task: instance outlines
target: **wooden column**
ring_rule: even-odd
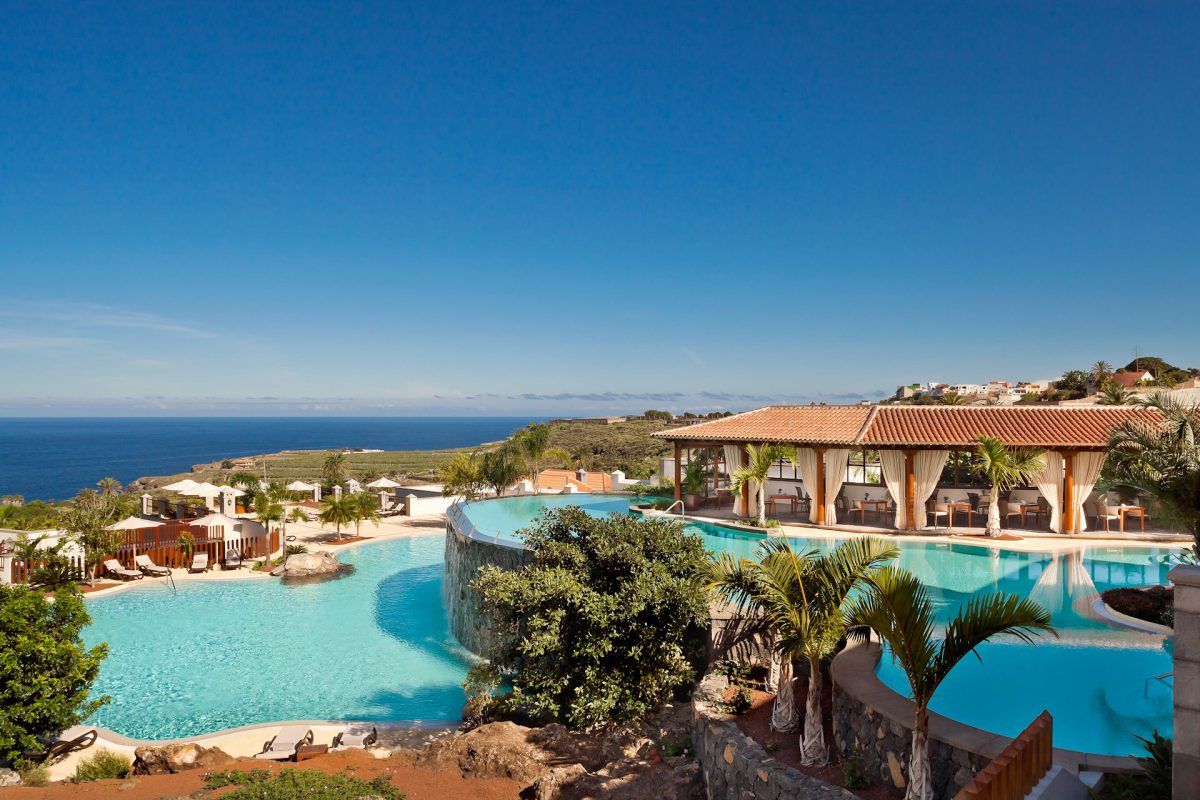
[[[676,502],[682,500],[681,487],[681,459],[682,453],[680,444],[677,440],[674,444],[674,498]]]
[[[742,490],[742,507],[743,515],[749,517],[750,515],[750,490],[749,481],[743,483]],[[740,448],[740,459],[742,467],[747,467],[749,462],[748,452],[744,446]]]
[[[817,459],[817,471],[815,493],[812,493],[813,500],[817,503],[817,507],[816,524],[821,525],[825,524],[825,466],[824,462],[825,448],[815,448]]]
[[[1074,451],[1067,451],[1063,453],[1064,459],[1064,474],[1063,491],[1061,499],[1062,507],[1062,530],[1069,534],[1077,533],[1079,528],[1075,515],[1075,484],[1073,475]]]
[[[914,460],[915,456],[914,451],[905,451],[905,498],[907,519],[906,528],[913,531],[917,530],[916,515],[916,486]]]

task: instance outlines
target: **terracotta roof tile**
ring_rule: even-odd
[[[766,442],[884,447],[970,447],[980,435],[996,436],[1009,445],[1067,448],[1104,448],[1113,429],[1127,420],[1141,419],[1151,421],[1159,418],[1155,411],[1129,407],[1006,406],[1002,407],[852,406],[772,406],[717,420],[654,434],[670,440],[749,443]]]

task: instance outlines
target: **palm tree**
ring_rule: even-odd
[[[786,459],[795,465],[796,457],[794,449],[786,446],[765,444],[760,446],[746,445],[747,461],[746,465],[733,470],[731,477],[731,489],[735,495],[740,492],[744,486],[749,486],[756,492],[758,500],[758,526],[766,527],[765,494],[768,474],[772,466],[781,459]]]
[[[480,477],[485,484],[494,490],[497,497],[502,496],[504,491],[521,479],[522,471],[519,455],[511,445],[506,445],[494,450],[486,452],[482,455],[480,466]]]
[[[1102,383],[1100,388],[1099,397],[1096,402],[1100,405],[1109,405],[1113,406],[1126,405],[1130,404],[1134,400],[1134,395],[1113,379],[1107,379]]]
[[[1156,410],[1163,416],[1160,422],[1126,422],[1114,431],[1109,442],[1103,482],[1113,488],[1123,488],[1143,493],[1150,498],[1158,514],[1170,523],[1190,531],[1194,536],[1193,555],[1200,561],[1200,408],[1177,403],[1164,395],[1157,393],[1139,403],[1144,407]]]
[[[121,493],[123,486],[118,480],[112,477],[104,477],[96,484],[100,490],[100,494],[105,497],[113,497]]]
[[[323,480],[330,486],[338,485],[344,482],[345,478],[347,455],[344,451],[331,451],[326,454],[323,462],[322,473]]]
[[[252,473],[243,470],[229,473],[226,479],[226,483],[231,486],[252,492],[260,489],[260,481],[259,477]]]
[[[348,496],[352,508],[356,539],[359,535],[361,523],[366,522],[379,523],[381,516],[378,501],[376,497],[366,493],[360,493]]]
[[[1050,614],[1039,604],[1014,594],[1002,593],[974,596],[963,604],[945,627],[943,639],[939,642],[932,637],[937,623],[934,608],[925,588],[915,576],[903,569],[885,567],[876,571],[868,582],[871,590],[851,601],[846,619],[856,637],[865,638],[872,629],[888,647],[908,678],[915,711],[906,800],[931,800],[933,793],[928,747],[928,706],[937,688],[957,664],[980,645],[994,637],[1008,635],[1028,643],[1038,634],[1045,632],[1057,635],[1050,623]]]
[[[1113,373],[1112,367],[1110,363],[1103,360],[1098,360],[1092,367],[1090,371],[1090,376],[1092,381],[1096,386],[1101,387],[1110,379]]]
[[[517,452],[521,455],[532,482],[534,495],[539,493],[539,476],[542,462],[549,458],[569,462],[571,456],[560,448],[550,448],[551,430],[547,424],[536,424],[528,427],[518,433],[513,439]]]
[[[941,396],[940,401],[942,405],[962,406],[967,404],[966,399],[961,395],[955,392],[947,392]]]
[[[796,717],[791,672],[792,660],[804,656],[810,668],[801,746],[804,766],[824,766],[830,758],[824,737],[821,703],[823,678],[820,668],[822,661],[834,654],[845,631],[844,607],[850,594],[865,584],[879,567],[900,554],[897,547],[879,538],[863,538],[847,541],[826,555],[810,550],[798,554],[785,539],[769,540],[759,546],[759,561],[737,560],[725,553],[711,561],[708,584],[726,597],[761,614],[775,632],[780,677],[771,724],[778,730],[792,730]]]
[[[1001,536],[999,504],[999,494],[1016,486],[1025,484],[1037,477],[1045,467],[1044,450],[1024,447],[1008,448],[998,437],[980,436],[971,463],[971,471],[989,481],[990,486],[989,505],[986,535],[996,537]]]
[[[322,509],[319,516],[319,520],[322,525],[334,524],[338,539],[341,539],[341,525],[353,522],[355,518],[354,501],[349,497],[331,497],[322,500]]]
[[[254,495],[254,510],[257,521],[262,524],[267,534],[267,540],[269,543],[270,527],[271,523],[281,522],[285,517],[284,507],[272,499],[268,493],[260,491]],[[282,538],[281,545],[286,552],[286,531]],[[271,557],[268,552],[267,559],[269,563]]]

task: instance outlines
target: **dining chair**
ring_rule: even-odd
[[[943,517],[947,518],[947,527],[948,529],[949,510],[947,504],[941,503],[931,503],[927,505],[927,515],[932,515],[934,527],[937,527],[938,518]]]
[[[1018,500],[1009,499],[1004,502],[1004,515],[1006,527],[1012,527],[1010,521],[1013,516],[1022,517],[1022,503]]]

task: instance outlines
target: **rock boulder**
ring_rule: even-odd
[[[137,747],[132,771],[136,775],[149,775],[174,773],[201,768],[211,768],[231,763],[236,759],[218,748],[206,748],[193,742],[186,744],[171,744],[158,747],[149,746]]]
[[[331,553],[322,551],[297,554],[288,556],[286,566],[277,568],[273,573],[281,576],[284,580],[295,581],[304,581],[321,580],[338,577],[352,569],[349,565],[344,564],[336,559]]]

